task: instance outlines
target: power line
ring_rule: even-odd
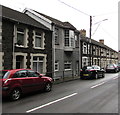
[[[85,15],[90,16],[92,16],[88,14],[72,6],[60,0],[58,0],[59,2],[75,10]],[[101,14],[94,15],[91,17],[101,16],[105,15],[116,14],[118,12],[116,11],[112,11],[114,12],[110,12]]]
[[[103,31],[108,35],[112,38],[110,39],[116,40],[114,39],[118,40],[114,37],[107,31],[101,26]]]
[[[90,16],[92,16],[88,14],[72,6],[71,6],[68,4],[60,0],[58,0],[59,2],[75,10],[85,15]]]

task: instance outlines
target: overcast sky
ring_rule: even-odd
[[[74,25],[77,29],[77,30],[86,29],[87,33],[87,37],[89,37],[90,19],[90,15],[93,16],[92,21],[92,39],[99,41],[99,39],[104,39],[106,45],[112,48],[117,51],[118,51],[118,4],[119,0],[0,0],[0,4],[11,8],[19,11],[23,11],[25,7],[26,8],[29,8],[45,14],[64,22],[65,21],[67,21]]]

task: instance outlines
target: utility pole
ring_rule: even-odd
[[[89,37],[89,66],[91,66],[91,54],[92,56],[91,52],[92,54],[91,49],[91,38],[92,26],[92,16],[90,16],[90,24]]]
[[[92,26],[92,16],[90,16],[90,36],[89,36],[91,40],[91,36]]]

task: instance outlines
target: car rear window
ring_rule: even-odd
[[[10,72],[8,71],[0,71],[0,79],[8,78],[8,76]]]
[[[109,67],[113,67],[115,65],[111,64],[109,65],[107,66]]]
[[[91,70],[93,68],[89,66],[88,65],[87,70]]]

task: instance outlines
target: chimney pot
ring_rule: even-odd
[[[99,42],[103,44],[104,44],[104,39],[100,39]]]

